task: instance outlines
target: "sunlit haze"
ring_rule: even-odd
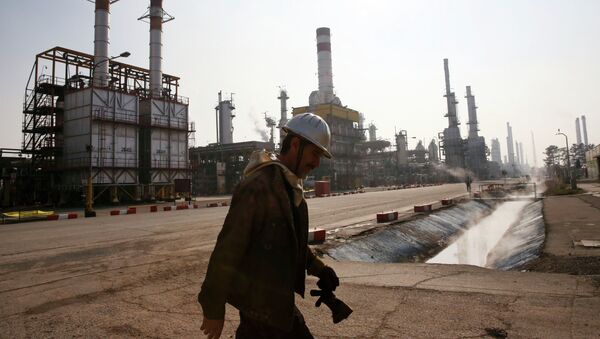
[[[506,153],[506,121],[512,124],[515,141],[522,142],[529,164],[533,165],[531,131],[535,134],[538,166],[542,163],[542,151],[550,144],[564,146],[564,137],[555,135],[558,128],[568,134],[570,143],[575,143],[575,118],[586,115],[589,143],[599,144],[600,106],[600,44],[599,1],[312,1],[204,1],[164,0],[164,9],[176,19],[163,26],[163,72],[181,77],[180,94],[190,98],[190,121],[196,121],[196,146],[215,142],[215,110],[218,90],[235,95],[234,141],[262,140],[259,130],[265,130],[263,112],[279,120],[278,86],[284,86],[289,94],[288,107],[307,106],[309,93],[318,88],[315,31],[318,27],[330,27],[335,92],[343,104],[364,114],[367,123],[373,122],[378,128],[377,137],[393,141],[394,130],[407,130],[410,148],[415,148],[417,139],[427,143],[447,126],[443,63],[444,57],[449,59],[451,85],[459,101],[458,108],[462,136],[467,137],[467,108],[464,86],[471,86],[477,105],[481,132],[490,148],[492,138],[499,138],[503,158]],[[0,131],[0,147],[20,148],[23,99],[26,82],[37,53],[58,46],[93,54],[94,26],[94,4],[84,0],[62,0],[44,1],[4,1],[0,29],[2,45],[0,104],[3,115]],[[111,6],[110,56],[129,50],[131,56],[122,62],[148,68],[149,24],[136,20],[146,12],[149,1],[120,0]]]

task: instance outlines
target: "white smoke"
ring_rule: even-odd
[[[450,168],[446,166],[443,164],[434,164],[435,168],[440,171],[442,171],[447,173],[453,177],[458,179],[462,181],[465,181],[467,176],[470,176],[473,181],[477,180],[473,172],[470,171],[462,168]]]
[[[264,124],[265,124],[264,120],[262,119],[257,119],[255,115],[255,114],[250,113],[252,114],[249,114],[253,122],[254,126],[254,131],[259,134],[264,142],[268,142],[270,138],[269,133]]]

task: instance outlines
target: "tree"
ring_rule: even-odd
[[[557,158],[559,154],[559,149],[558,147],[554,145],[549,145],[551,146],[546,147],[544,154],[546,155],[546,159],[545,157],[544,162],[548,168],[552,166],[555,165],[558,160]]]
[[[580,144],[573,144],[570,149],[571,163],[577,168],[581,168],[581,165],[585,163],[585,158],[586,146],[582,143]]]

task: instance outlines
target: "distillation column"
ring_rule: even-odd
[[[464,167],[464,155],[463,142],[460,133],[456,107],[457,102],[455,97],[455,93],[451,91],[449,75],[448,59],[444,59],[444,66],[446,91],[445,95],[447,102],[447,114],[445,115],[448,119],[448,127],[444,129],[443,136],[444,136],[443,140],[445,159],[446,165],[450,167]]]

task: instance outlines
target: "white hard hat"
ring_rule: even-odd
[[[322,150],[325,157],[332,158],[330,151],[331,133],[328,125],[324,119],[312,113],[302,113],[295,116],[287,122],[283,129],[286,132],[295,134],[307,140]]]

